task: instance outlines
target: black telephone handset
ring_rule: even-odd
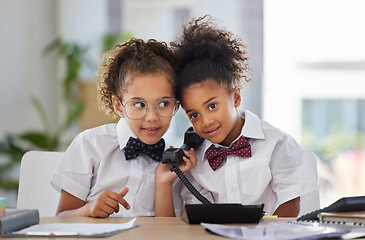
[[[315,220],[319,220],[319,216],[318,215],[322,212],[340,212],[361,211],[365,211],[365,196],[358,196],[354,197],[345,197],[338,200],[332,204],[327,207],[309,213],[302,216],[297,219],[298,221]]]
[[[189,150],[192,148],[196,151],[201,145],[204,141],[205,139],[201,137],[194,131],[193,127],[189,127],[186,131],[184,135],[184,141],[181,147],[179,148],[170,148],[164,151],[163,153],[161,162],[167,164],[174,164],[179,163],[183,161],[182,157],[184,156],[184,151],[182,150]]]
[[[163,153],[161,162],[170,165],[170,170],[176,173],[180,179],[188,189],[202,204],[186,204],[181,215],[182,220],[190,224],[198,224],[202,222],[211,223],[258,223],[264,214],[263,208],[265,204],[255,205],[227,204],[212,203],[202,195],[195,188],[175,164],[177,164],[183,161],[184,151],[182,150],[188,150],[192,148],[196,151],[201,145],[205,139],[196,134],[192,126],[185,133],[184,138],[184,142],[180,148],[171,148],[164,151]]]

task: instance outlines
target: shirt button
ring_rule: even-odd
[[[235,186],[231,186],[231,191],[235,191],[236,189],[236,187]]]

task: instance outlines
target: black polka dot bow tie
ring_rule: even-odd
[[[154,160],[160,162],[162,157],[162,154],[165,148],[165,143],[164,139],[160,139],[156,144],[150,145],[144,143],[140,140],[132,137],[130,137],[126,145],[125,150],[125,154],[126,160],[130,160],[135,158],[144,153],[146,154]]]
[[[220,149],[213,146],[206,150],[206,156],[208,160],[209,164],[214,171],[221,165],[224,160],[226,156],[233,154],[238,156],[241,157],[251,157],[251,147],[249,143],[247,138],[243,136],[241,136],[230,148],[224,149]]]

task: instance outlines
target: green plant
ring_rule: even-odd
[[[32,130],[19,134],[8,134],[0,143],[0,155],[4,155],[7,156],[7,163],[0,165],[0,188],[7,190],[17,189],[18,185],[18,181],[10,178],[11,169],[15,166],[20,163],[22,157],[28,150],[35,150],[54,151],[59,149],[60,143],[60,139],[63,134],[79,116],[82,111],[82,106],[78,103],[73,105],[69,111],[63,123],[59,126],[55,132],[50,131],[50,125],[46,114],[43,107],[40,103],[37,98],[33,97],[32,99],[32,103],[35,107],[43,123],[43,130]]]
[[[68,42],[61,41],[60,39],[56,39],[56,40],[50,43],[45,49],[44,53],[47,54],[53,51],[56,51],[59,57],[64,60],[65,64],[65,74],[62,80],[62,83],[64,98],[70,101],[75,101],[75,85],[79,80],[79,76],[82,68],[87,61],[86,55],[88,48],[87,46],[83,46],[76,43]]]
[[[103,52],[111,50],[118,42],[129,40],[132,36],[132,34],[127,32],[119,34],[112,33],[108,34],[107,34],[102,37],[103,47]]]

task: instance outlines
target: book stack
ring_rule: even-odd
[[[320,213],[320,220],[326,222],[346,223],[351,223],[365,226],[365,211],[355,211],[353,212],[324,212]]]
[[[0,217],[5,216],[5,211],[7,202],[6,198],[2,197],[0,197]]]

